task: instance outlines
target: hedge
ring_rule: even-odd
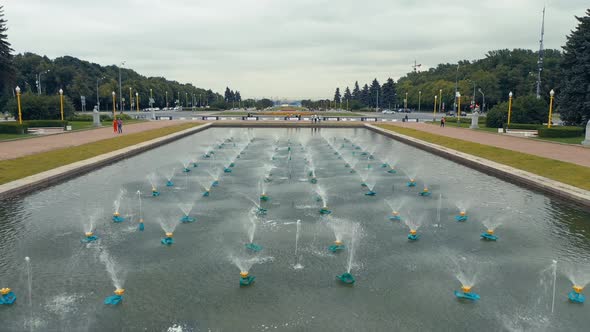
[[[573,127],[559,126],[561,127],[545,128],[538,128],[538,136],[548,138],[576,137],[584,135],[585,128],[579,127]]]
[[[27,133],[28,129],[28,126],[24,123],[21,125],[15,122],[3,122],[5,123],[0,123],[0,133],[13,134],[23,134]]]
[[[28,127],[32,128],[41,127],[64,127],[67,125],[67,121],[53,120],[29,120],[22,123],[25,123]]]

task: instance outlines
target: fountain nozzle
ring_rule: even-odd
[[[165,235],[167,238],[172,238],[173,237],[173,233],[171,232],[166,232]]]
[[[125,289],[123,289],[119,288],[115,290],[114,293],[115,294],[120,296],[124,294],[125,293]]]
[[[574,291],[578,294],[579,294],[583,291],[584,287],[583,286],[575,285],[572,287]]]
[[[88,237],[92,237],[93,236],[93,232],[85,232],[85,236]]]
[[[9,288],[1,288],[0,291],[0,295],[6,295],[11,292],[11,289]]]
[[[471,292],[471,288],[473,287],[469,286],[462,286],[461,288],[464,293],[469,293]]]
[[[249,272],[245,271],[241,271],[240,273],[240,277],[245,278],[247,278],[249,274]]]

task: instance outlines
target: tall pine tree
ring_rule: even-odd
[[[342,101],[349,101],[349,103],[352,99],[352,95],[350,90],[348,86],[347,86],[344,93],[343,98],[344,100]]]
[[[388,108],[390,109],[395,106],[396,102],[396,87],[395,83],[392,78],[388,78],[387,82],[383,84],[383,85],[381,89],[382,90],[380,98],[380,103],[384,108]]]
[[[562,120],[569,124],[580,125],[585,125],[590,119],[590,13],[590,9],[588,9],[585,17],[576,17],[579,23],[578,27],[570,35],[564,47],[563,61],[561,66],[562,72],[562,76],[561,91],[558,91],[558,96],[559,108]]]
[[[10,85],[14,81],[15,73],[12,63],[12,56],[11,52],[13,51],[10,44],[7,40],[7,29],[6,25],[7,21],[4,19],[3,6],[0,6],[0,96],[5,96],[5,98],[0,97],[0,107],[1,109],[6,102],[8,97],[12,95],[8,92],[14,87]]]
[[[366,107],[370,105],[370,93],[369,88],[367,84],[365,84],[362,89],[360,93],[360,101],[362,105]]]
[[[366,106],[373,107],[377,107],[377,98],[382,98],[378,95],[380,94],[381,86],[377,80],[376,77],[372,82],[371,86],[369,90],[369,96],[370,94],[369,102]]]
[[[353,100],[360,101],[361,99],[361,92],[359,86],[358,81],[356,81],[355,84],[352,94],[352,96]]]
[[[341,102],[341,98],[340,89],[338,88],[337,87],[335,91],[334,100],[335,104],[337,104]]]

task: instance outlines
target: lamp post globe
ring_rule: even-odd
[[[18,85],[15,89],[16,93],[19,94],[20,94],[21,90],[19,86]]]

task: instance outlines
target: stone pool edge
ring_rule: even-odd
[[[201,125],[190,128],[164,136],[113,151],[46,171],[0,185],[0,199],[4,199],[30,193],[62,182],[116,162],[139,154],[152,149],[169,143],[173,141],[207,129],[213,124],[206,123]]]
[[[368,124],[364,124],[367,129],[412,146],[445,158],[463,165],[510,182],[534,189],[553,196],[578,203],[583,204],[586,208],[590,208],[590,191],[579,188],[522,170],[495,162],[487,159],[475,156],[442,146],[391,131]]]

